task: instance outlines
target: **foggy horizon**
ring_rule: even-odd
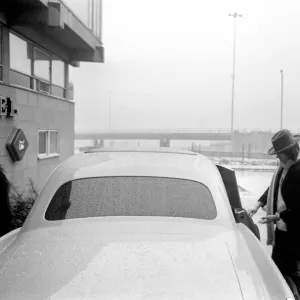
[[[234,129],[255,128],[278,130],[280,126],[281,85],[280,69],[284,69],[284,88],[283,127],[293,130],[300,129],[297,113],[300,108],[298,81],[300,77],[300,42],[297,34],[300,23],[298,15],[300,4],[293,0],[285,2],[265,0],[263,2],[256,0],[246,4],[239,1],[226,1],[216,0],[203,4],[195,0],[181,1],[162,1],[130,0],[125,2],[120,0],[112,0],[103,2],[103,44],[105,51],[105,64],[81,63],[80,68],[71,68],[71,80],[74,84],[76,110],[75,131],[109,130],[109,90],[112,97],[112,129],[134,129],[195,128],[223,128],[230,129],[233,46],[233,29],[234,19],[227,14],[237,12],[244,16],[237,19],[235,99],[234,122]],[[84,19],[83,5],[81,1],[67,0],[66,4]]]

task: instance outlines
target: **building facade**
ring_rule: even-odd
[[[12,183],[22,191],[26,189],[30,178],[39,190],[47,178],[57,165],[74,153],[74,114],[75,104],[73,98],[73,87],[69,82],[69,66],[79,67],[79,62],[104,62],[104,51],[99,33],[101,29],[97,31],[97,35],[85,24],[62,2],[58,0],[0,0],[0,162]],[[102,8],[100,0],[99,8]]]

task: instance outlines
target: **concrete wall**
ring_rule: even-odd
[[[275,134],[271,132],[256,132],[246,133],[240,132],[236,132],[233,134],[232,143],[232,151],[235,152],[243,151],[243,144],[244,146],[244,151],[247,152],[257,152],[266,153],[271,146],[272,146],[271,142],[272,136]]]
[[[31,91],[6,85],[0,83],[0,96],[7,97],[12,97],[15,101],[18,112],[18,116],[12,118],[0,117],[0,163],[4,168],[8,176],[17,187],[21,190],[26,189],[29,177],[33,180],[39,190],[49,175],[58,164],[70,156],[74,153],[74,102],[63,100]],[[38,130],[48,130],[50,129],[59,130],[59,142],[60,156],[51,158],[38,159]],[[7,139],[11,132],[15,127],[23,130],[29,142],[29,146],[23,159],[19,162],[13,162],[10,158],[5,146]]]
[[[217,142],[208,146],[204,146],[202,150],[210,151],[233,152],[257,153],[267,153],[268,149],[272,146],[271,141],[274,132],[234,132],[232,137],[232,141],[228,143]]]

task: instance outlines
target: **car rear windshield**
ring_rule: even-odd
[[[182,179],[151,177],[98,177],[94,178],[77,179],[66,183],[59,188],[53,197],[47,209],[45,217],[49,221],[80,218],[87,218],[109,216],[155,216],[176,217],[206,219],[210,220],[215,218],[217,214],[215,204],[208,188],[204,185],[198,182]]]

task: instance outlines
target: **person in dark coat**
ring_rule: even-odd
[[[256,204],[249,212],[250,216],[254,215],[260,207],[267,207],[267,211],[266,216],[261,219],[259,223],[267,224],[267,245],[273,245],[272,256],[273,260],[285,278],[295,296],[295,299],[299,299],[300,289],[300,216],[300,173],[299,146],[300,136],[293,136],[290,131],[284,129],[275,134],[272,138],[273,147],[268,152],[268,154],[275,155],[279,158],[280,164],[274,175],[269,187],[259,199]]]
[[[0,166],[0,237],[11,231],[12,227],[12,216],[13,218],[12,210],[9,199],[10,184],[7,178],[1,165]]]

